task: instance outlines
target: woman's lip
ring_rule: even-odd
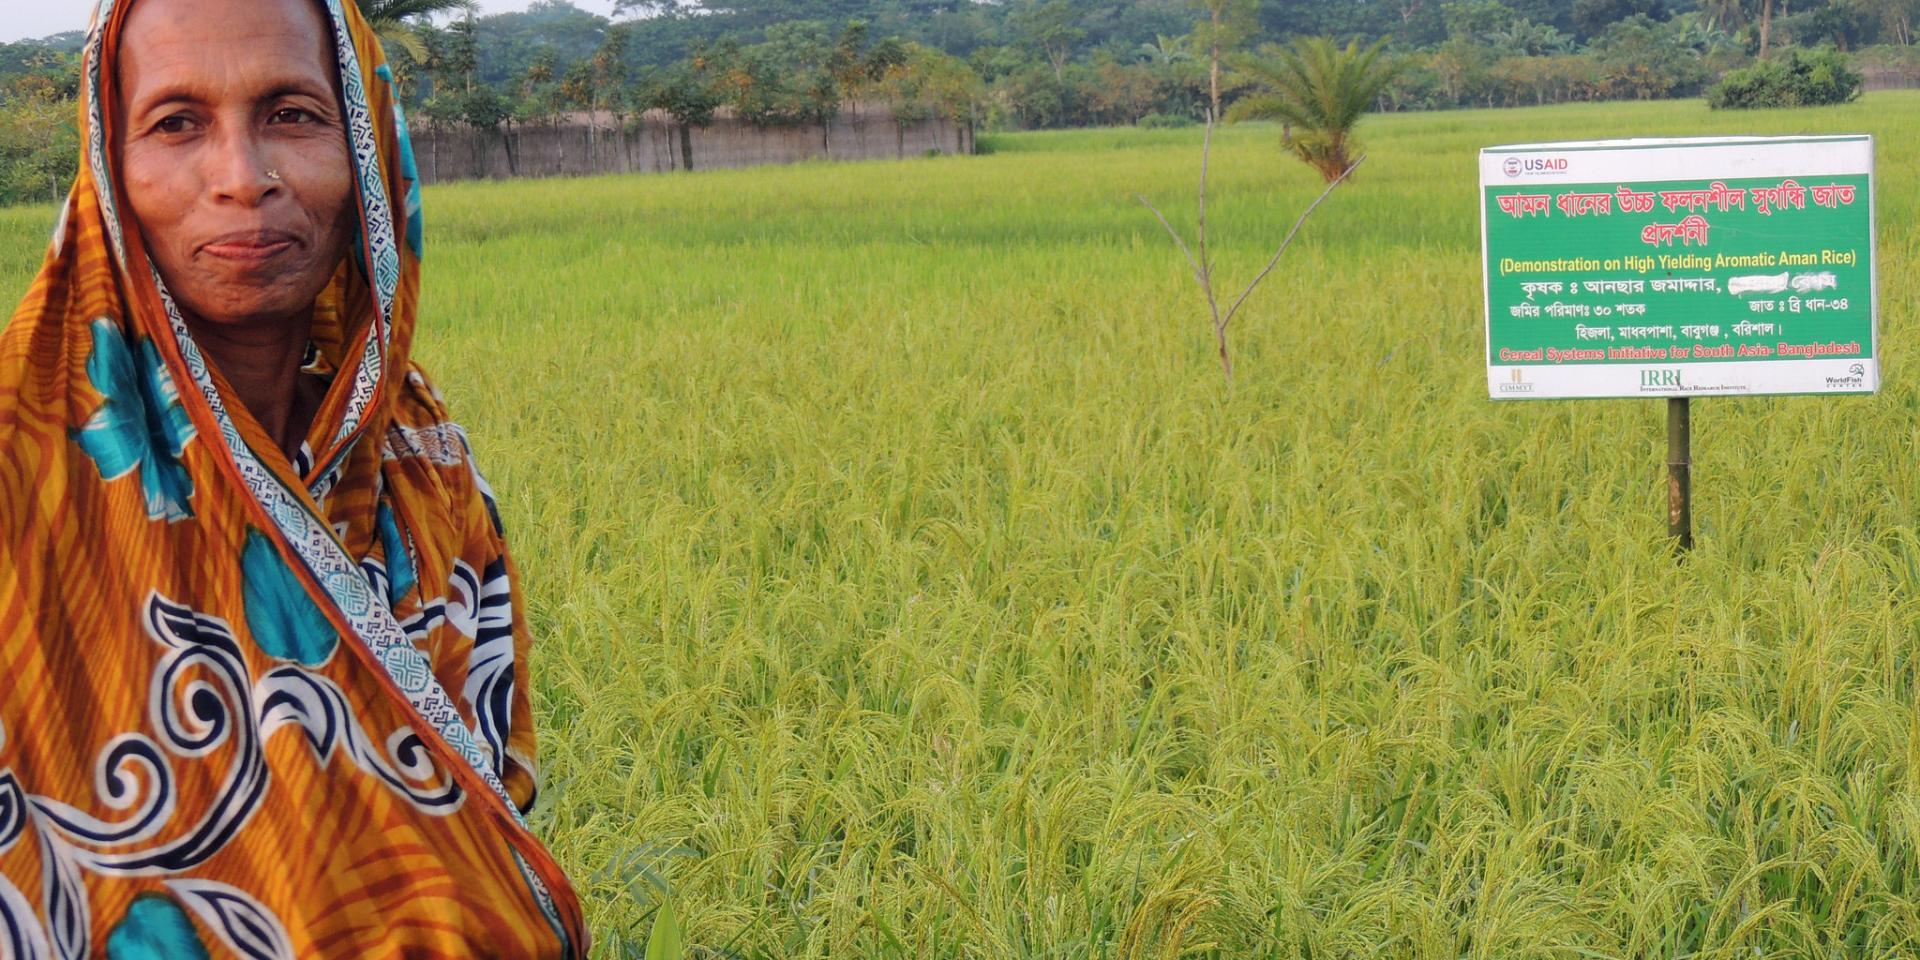
[[[242,261],[263,261],[273,258],[292,246],[291,242],[283,241],[265,244],[212,244],[203,248],[204,252],[217,258]]]
[[[247,262],[258,262],[272,259],[295,245],[294,238],[275,232],[259,232],[224,236],[204,245],[200,251],[216,258]]]

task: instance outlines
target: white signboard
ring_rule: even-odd
[[[1489,393],[1495,399],[1874,393],[1879,385],[1872,138],[1865,136],[1604,141],[1495,147],[1483,150],[1480,158]]]

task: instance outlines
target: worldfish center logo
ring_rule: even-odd
[[[1847,377],[1825,377],[1826,386],[1830,389],[1843,390],[1857,390],[1865,387],[1866,367],[1861,363],[1854,363],[1849,367]]]
[[[1506,159],[1503,165],[1504,172],[1510,178],[1517,178],[1526,175],[1565,175],[1570,171],[1569,159],[1562,157],[1524,157],[1513,156]]]

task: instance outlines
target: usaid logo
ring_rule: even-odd
[[[1564,175],[1570,171],[1569,161],[1563,157],[1537,157],[1523,158],[1517,157],[1507,157],[1502,168],[1509,178],[1516,178],[1526,175]]]

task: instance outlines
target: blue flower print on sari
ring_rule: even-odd
[[[245,619],[256,644],[272,657],[316,667],[327,660],[337,645],[338,634],[266,535],[249,528],[241,557]]]
[[[386,559],[389,606],[396,606],[416,584],[417,578],[406,539],[399,529],[396,517],[389,503],[383,500],[378,507],[377,526]]]
[[[72,436],[84,452],[93,459],[104,481],[113,481],[138,471],[150,519],[175,522],[192,517],[188,502],[194,491],[193,480],[179,459],[195,432],[173,381],[151,340],[141,338],[137,359],[117,325],[103,317],[92,324],[93,349],[86,366],[90,382],[106,400]]]
[[[108,937],[106,951],[107,960],[208,960],[209,954],[183,909],[167,897],[154,894],[145,894],[135,898],[125,915]]]

